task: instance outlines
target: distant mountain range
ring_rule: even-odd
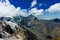
[[[11,36],[10,35],[14,35],[12,36],[12,40],[14,36],[18,40],[16,37],[17,37],[17,35],[20,35],[18,37],[21,36],[22,38],[24,40],[25,38],[26,40],[50,40],[51,39],[52,40],[53,38],[56,38],[57,36],[60,36],[60,19],[57,18],[52,20],[39,20],[35,17],[31,15],[27,17],[23,17],[23,16],[15,16],[15,17],[11,18],[10,17],[2,17],[0,18],[0,29],[2,29],[0,30],[1,32],[0,32],[0,38],[3,38],[4,37],[5,38],[8,40],[8,38],[11,38]],[[9,37],[6,38],[5,34]],[[1,37],[3,35],[3,37]],[[8,34],[10,34],[8,35]],[[3,26],[3,27],[2,27]],[[2,31],[1,30],[2,30]],[[5,33],[6,32],[6,33]],[[2,33],[3,33],[3,34]],[[55,40],[55,39],[54,40]]]

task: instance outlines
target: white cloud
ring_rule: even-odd
[[[31,2],[31,7],[35,6],[37,3],[37,1],[35,0],[33,0],[32,4]]]
[[[39,15],[43,14],[42,18],[46,19],[45,18],[48,18],[49,19],[49,18],[56,18],[57,17],[57,18],[60,17],[60,3],[57,3],[51,6],[50,6],[50,8],[48,8],[48,9],[44,10],[43,9],[38,10],[36,7],[32,8],[31,10],[29,10],[29,12],[27,12],[27,9],[22,9],[19,7],[18,8],[15,8],[15,6],[12,5],[12,4],[10,4],[9,0],[6,0],[6,2],[2,2],[0,1],[0,17],[4,16],[3,17],[12,17],[12,16],[21,15],[21,16],[27,17],[28,16],[31,15],[31,14],[34,15],[35,17],[38,17]],[[36,0],[33,1],[33,2],[31,3],[31,7],[33,7],[34,5],[36,5]],[[48,13],[47,15],[46,14],[44,15],[43,13],[46,12]],[[49,13],[58,13],[58,14],[49,14]],[[51,15],[52,17],[48,16]],[[44,17],[46,17],[44,18]],[[41,4],[40,4],[41,5]],[[41,17],[41,16],[40,16]],[[54,17],[55,16],[55,17]]]
[[[51,7],[46,10],[47,11],[50,13],[60,13],[60,3],[57,3],[55,4],[51,6],[49,6]]]
[[[38,10],[37,8],[32,8],[31,11],[30,9],[28,13],[27,10],[28,9],[21,9],[20,7],[16,8],[15,7],[15,6],[11,5],[13,4],[10,4],[9,0],[6,0],[6,2],[1,2],[0,0],[0,17],[10,17],[18,15],[24,16],[24,17],[28,16],[32,14],[32,15],[37,16],[43,13],[44,10],[42,9]],[[33,2],[32,6],[34,4]],[[35,1],[36,1],[37,0],[35,0]]]
[[[16,14],[19,15],[26,17],[30,15],[37,16],[41,15],[42,13],[43,15],[44,10],[42,9],[38,10],[37,8],[32,8],[31,11],[30,9],[28,13],[26,9],[24,10],[20,10],[20,13]]]
[[[37,8],[33,8],[30,10],[30,14],[35,15],[33,16],[37,16],[43,14],[44,10],[42,9],[38,10]]]
[[[45,15],[39,16],[41,19],[51,20],[52,19],[59,18],[60,20],[60,3],[55,3],[57,4],[52,5],[47,9],[45,11]]]
[[[1,2],[0,0],[0,17],[4,16],[5,17],[11,17],[15,15],[16,15],[16,13],[20,12],[17,10],[20,10],[20,8],[16,8],[12,5],[10,4],[8,0],[5,1],[7,2]]]
[[[25,17],[28,16],[29,12],[28,14],[26,9],[23,10],[19,10],[21,11],[16,15],[20,15]]]

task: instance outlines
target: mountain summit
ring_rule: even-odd
[[[60,19],[56,18],[52,21],[56,22],[60,22]]]

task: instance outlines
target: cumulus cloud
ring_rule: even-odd
[[[35,0],[33,0],[32,4],[31,2],[31,7],[35,6],[37,3],[37,1]]]
[[[50,13],[60,13],[60,3],[57,3],[55,4],[51,6],[49,6],[51,7],[46,10],[47,11]]]
[[[11,4],[10,4],[9,0],[4,0],[7,2],[2,2],[2,0],[0,2],[0,17],[10,17],[20,15],[26,17],[30,15],[34,15],[33,16],[43,19],[41,18],[45,19],[58,18],[60,18],[60,3],[57,3],[51,6],[47,9],[46,10],[40,9],[38,10],[36,7],[32,8],[27,12],[27,9],[21,9],[21,7],[20,7],[15,8],[15,6]],[[36,0],[35,0],[31,3],[31,7],[34,7],[32,6],[36,5]],[[42,5],[41,3],[40,5]],[[42,14],[44,15],[41,15]]]
[[[43,13],[43,9],[38,10],[37,8],[33,8],[27,12],[27,9],[21,9],[20,7],[16,8],[15,7],[14,5],[10,4],[9,0],[4,0],[7,2],[4,2],[0,1],[0,17],[10,17],[14,16],[19,15],[26,17],[30,15],[38,16],[39,15]],[[36,1],[35,3],[36,0],[34,2],[33,0],[32,6],[36,4]]]
[[[20,15],[26,17],[30,15],[32,15],[36,17],[37,16],[43,14],[44,10],[42,9],[38,10],[37,8],[33,8],[27,12],[27,10],[26,9],[22,10],[19,11],[21,12],[16,15]]]
[[[38,10],[37,8],[33,8],[30,10],[30,14],[35,15],[33,16],[37,16],[43,14],[44,10],[42,9]]]
[[[11,17],[15,15],[17,14],[15,13],[19,13],[20,8],[16,8],[12,5],[10,4],[8,0],[5,1],[7,2],[1,2],[0,0],[0,17],[4,17],[2,16],[7,17]]]
[[[24,10],[20,10],[20,12],[16,15],[20,15],[26,17],[29,15],[29,14],[26,9],[22,9]]]
[[[55,3],[57,4],[52,5],[47,9],[44,11],[43,15],[40,15],[38,18],[46,20],[51,20],[52,19],[59,18],[60,20],[60,3]]]

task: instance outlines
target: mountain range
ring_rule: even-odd
[[[35,17],[31,15],[27,16],[29,17],[17,16],[12,17],[14,18],[6,17],[1,17],[0,20],[0,39],[5,40],[60,40],[60,19],[57,18],[52,20],[40,20]]]

